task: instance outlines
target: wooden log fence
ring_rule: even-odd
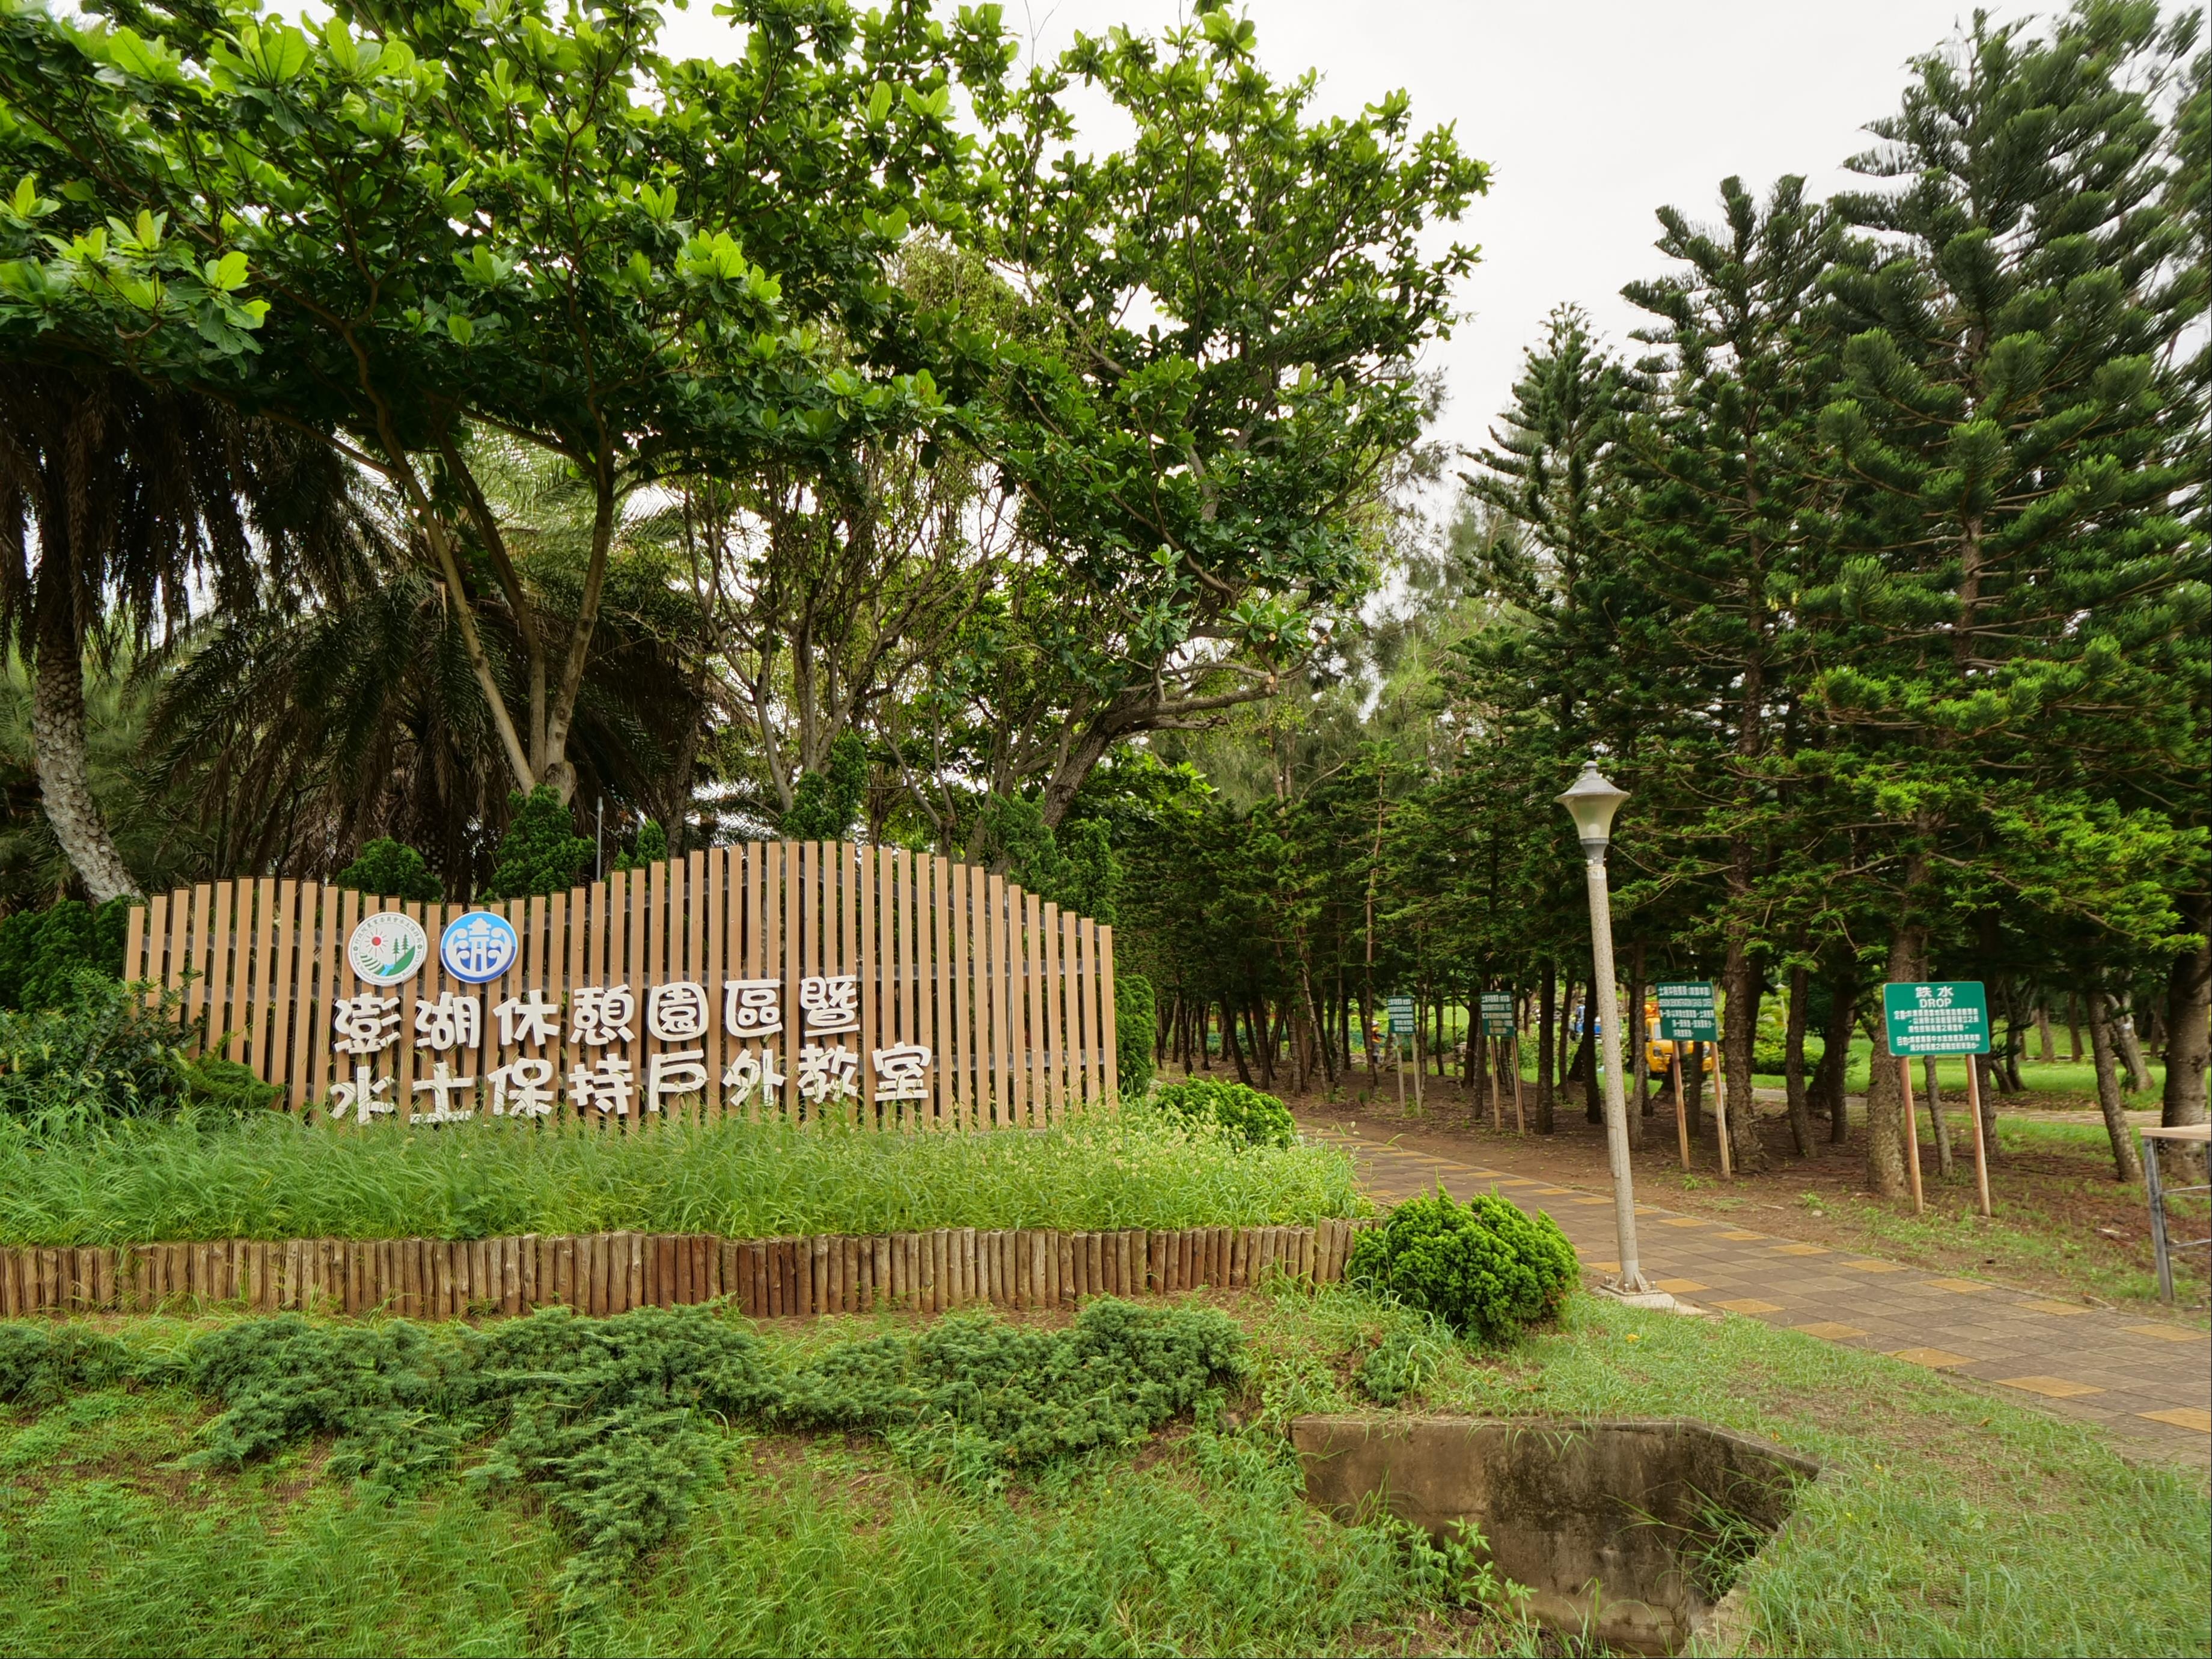
[[[1318,1284],[1340,1281],[1354,1238],[1371,1220],[1326,1220],[1316,1225],[1107,1231],[949,1229],[871,1237],[824,1235],[755,1239],[622,1231],[579,1236],[526,1235],[476,1240],[240,1239],[125,1246],[0,1249],[0,1316],[238,1310],[450,1319],[514,1316],[557,1304],[594,1316],[727,1299],[750,1318],[805,1317],[891,1307],[932,1314],[964,1306],[1069,1310],[1099,1296],[1130,1297],[1249,1288],[1275,1273]]]

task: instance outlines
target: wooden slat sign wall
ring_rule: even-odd
[[[512,926],[513,963],[483,983],[453,973],[441,944],[469,908],[385,901],[318,883],[264,878],[179,889],[131,912],[125,975],[180,992],[185,1018],[203,1022],[210,1046],[282,1088],[291,1109],[322,1108],[343,1122],[434,1123],[477,1113],[619,1121],[656,1112],[740,1113],[893,1127],[1040,1126],[1115,1092],[1112,929],[1041,901],[997,874],[908,850],[824,842],[768,842],[708,849],[556,895],[481,906]],[[420,970],[392,984],[364,979],[348,947],[366,918],[396,910],[422,926],[428,947]]]

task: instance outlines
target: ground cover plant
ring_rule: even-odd
[[[232,1122],[193,1117],[46,1136],[0,1119],[0,1243],[92,1244],[215,1237],[465,1237],[629,1229],[750,1237],[816,1233],[878,1234],[949,1226],[1085,1230],[1298,1224],[1366,1212],[1346,1153],[1318,1146],[1252,1146],[1218,1131],[1133,1109],[1095,1113],[1040,1132],[902,1134],[738,1121],[656,1123],[627,1133],[597,1126],[479,1119],[422,1133],[386,1125],[356,1133],[268,1111]]]
[[[624,1571],[619,1596],[562,1584],[580,1535],[537,1486],[471,1480],[467,1460],[428,1468],[410,1485],[346,1470],[325,1435],[235,1466],[204,1457],[220,1409],[179,1382],[131,1382],[92,1363],[58,1389],[0,1407],[0,1653],[245,1651],[1211,1653],[1559,1652],[1559,1643],[1518,1623],[1502,1585],[1490,1605],[1465,1606],[1468,1579],[1399,1528],[1337,1526],[1306,1506],[1284,1430],[1299,1413],[1376,1408],[1367,1384],[1379,1354],[1419,1352],[1402,1408],[1531,1417],[1686,1414],[1766,1438],[1822,1462],[1791,1525],[1742,1570],[1752,1652],[2186,1654],[2207,1648],[2212,1525],[2202,1472],[2125,1462],[2090,1426],[2045,1418],[1897,1362],[1742,1320],[1689,1320],[1571,1298],[1555,1328],[1503,1347],[1451,1340],[1430,1316],[1344,1289],[1277,1289],[1225,1305],[1242,1333],[1241,1377],[1138,1444],[1006,1464],[1002,1482],[965,1480],[920,1437],[809,1433],[694,1417],[717,1467],[693,1488],[688,1519]],[[914,1340],[915,1322],[890,1314],[750,1332],[769,1376],[829,1375],[832,1356]],[[203,1342],[269,1321],[132,1321],[129,1355],[180,1370]],[[1066,1322],[1042,1317],[1005,1328],[1051,1332]]]

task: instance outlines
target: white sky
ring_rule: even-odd
[[[1462,444],[1481,443],[1550,307],[1564,300],[1581,303],[1617,343],[1641,318],[1618,294],[1624,282],[1662,272],[1653,210],[1670,202],[1700,217],[1714,217],[1718,180],[1734,172],[1760,192],[1782,173],[1803,173],[1822,193],[1844,181],[1840,161],[1868,145],[1862,123],[1895,108],[1909,58],[1942,42],[1969,9],[1951,0],[1252,0],[1261,62],[1279,78],[1318,66],[1322,111],[1346,114],[1395,88],[1409,91],[1417,126],[1453,124],[1465,149],[1492,165],[1492,192],[1476,201],[1455,234],[1483,249],[1483,263],[1462,287],[1462,308],[1471,314],[1431,357],[1450,390],[1440,434]],[[1006,21],[1041,53],[1057,53],[1076,33],[1099,33],[1115,23],[1154,33],[1187,14],[1182,0],[1012,0]],[[672,14],[663,47],[676,54],[722,56],[728,27],[697,0],[689,12]],[[2058,9],[2061,0],[2042,6],[1992,5],[1997,18]]]

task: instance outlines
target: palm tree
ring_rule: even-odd
[[[351,473],[333,450],[313,436],[250,417],[206,398],[145,384],[122,372],[0,364],[0,633],[31,665],[33,748],[42,805],[58,841],[94,903],[139,890],[92,793],[87,751],[84,663],[88,647],[105,653],[123,641],[142,648],[175,632],[198,608],[247,605],[262,586],[263,565],[312,570],[328,580],[361,557],[361,534]]]

